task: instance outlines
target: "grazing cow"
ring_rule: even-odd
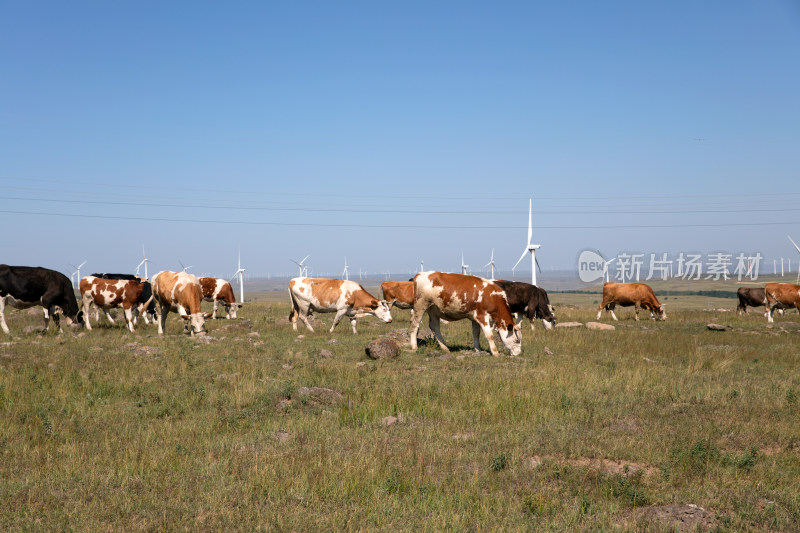
[[[45,333],[49,325],[51,315],[59,331],[63,331],[60,325],[59,312],[63,313],[68,324],[75,322],[83,324],[83,312],[79,310],[77,300],[70,280],[60,272],[40,267],[10,266],[3,264],[0,268],[0,326],[6,334],[11,334],[4,318],[6,304],[19,310],[39,305],[43,306]]]
[[[737,291],[738,304],[736,310],[739,315],[747,313],[747,306],[754,307],[766,306],[766,294],[764,288],[752,288],[740,287]],[[784,307],[779,304],[776,308],[779,314],[784,315]]]
[[[184,333],[188,330],[191,335],[206,335],[205,321],[206,316],[202,313],[201,308],[202,290],[196,276],[184,272],[162,271],[152,277],[152,289],[157,304],[158,322],[158,334],[163,336],[166,323],[166,318],[169,311],[177,312],[184,320]]]
[[[792,308],[796,308],[800,313],[800,285],[784,283],[768,283],[765,287],[767,317],[768,323],[772,323],[774,310],[779,307]]]
[[[381,289],[383,297],[390,307],[395,306],[401,309],[413,309],[414,296],[413,289],[413,281],[385,281],[381,283]]]
[[[611,313],[612,318],[616,321],[618,320],[614,312],[615,305],[619,305],[623,307],[635,306],[635,320],[639,320],[639,309],[643,308],[651,312],[651,318],[656,318],[656,313],[659,320],[666,320],[666,313],[663,304],[660,304],[652,290],[648,285],[641,283],[618,283],[610,282],[603,285],[603,298],[598,310],[597,319],[599,321],[603,309]]]
[[[547,330],[552,329],[556,321],[547,293],[543,288],[526,283],[501,280],[497,280],[493,282],[498,285],[504,290],[512,313],[519,315],[523,313],[526,315],[530,322],[531,329],[534,330],[534,319],[538,318],[542,320],[544,326]]]
[[[152,298],[152,287],[149,281],[145,278],[136,275],[117,273],[94,273],[90,276],[97,278],[113,280],[124,280],[140,282],[144,284],[142,294],[140,297],[140,303],[149,300],[150,302],[144,310],[140,309],[139,314],[144,320],[145,324],[149,325],[151,320],[155,323],[156,318],[156,308],[154,298]],[[115,324],[114,320],[110,315],[107,309],[103,308],[103,312],[110,323]],[[135,327],[138,317],[134,315],[133,323]],[[96,321],[99,321],[99,309],[97,309],[96,317]],[[88,317],[89,309],[85,307],[84,311]]]
[[[493,328],[497,329],[503,343],[513,356],[521,354],[521,329],[514,321],[505,293],[501,287],[485,279],[469,275],[430,271],[419,273],[413,278],[414,288],[414,304],[409,335],[412,350],[417,350],[417,333],[424,313],[428,313],[430,326],[442,350],[449,351],[444,341],[440,328],[440,322],[442,318],[452,321],[466,318],[472,321],[474,348],[480,350],[480,334],[481,330],[487,338],[492,355],[498,358],[499,354],[494,341]]]
[[[339,322],[344,316],[348,316],[352,326],[352,332],[356,334],[356,319],[371,314],[388,323],[392,322],[390,307],[385,300],[378,300],[356,282],[336,279],[298,277],[289,281],[289,290],[292,307],[289,317],[294,330],[297,330],[297,322],[298,316],[310,331],[314,331],[308,320],[309,313],[314,312],[326,313],[331,311],[336,313],[330,332],[332,333]]]
[[[127,327],[133,333],[136,319],[139,314],[145,314],[148,307],[152,304],[153,294],[149,282],[144,282],[137,280],[107,279],[90,276],[81,279],[79,286],[82,297],[86,326],[91,331],[90,317],[88,311],[93,304],[103,310],[109,320],[114,323],[108,313],[108,309],[122,307]]]
[[[202,292],[203,300],[209,302],[213,302],[213,308],[212,319],[216,319],[217,310],[220,301],[227,311],[226,319],[237,319],[237,310],[244,305],[236,302],[234,293],[231,284],[227,281],[222,279],[207,277],[201,277],[199,280]]]

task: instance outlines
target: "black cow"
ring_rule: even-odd
[[[46,332],[49,325],[51,315],[57,327],[61,331],[59,312],[63,313],[69,325],[73,322],[83,324],[83,312],[79,310],[77,300],[70,280],[60,272],[40,267],[10,266],[3,264],[0,268],[0,326],[6,334],[11,334],[4,318],[6,305],[19,309],[23,309],[39,305],[43,307]]]
[[[766,305],[766,296],[764,288],[752,288],[740,287],[737,291],[737,295],[739,303],[736,309],[737,314],[747,313],[747,307],[762,307]],[[784,307],[780,305],[775,307],[782,316],[784,313]]]
[[[156,309],[155,300],[153,297],[152,286],[148,280],[139,276],[129,274],[113,273],[95,273],[90,275],[102,279],[127,280],[138,281],[144,283],[143,291],[138,303],[142,303],[150,301],[143,316],[145,323],[149,325],[151,320],[155,323],[156,317]],[[107,309],[103,311],[108,320],[113,324],[114,322]],[[99,310],[97,310],[97,316],[96,321],[99,321]]]
[[[530,321],[531,329],[534,329],[534,319],[538,318],[542,319],[545,329],[551,329],[555,324],[556,320],[547,294],[545,290],[537,286],[522,282],[516,282],[501,280],[495,280],[494,283],[500,286],[505,291],[511,312],[519,316],[524,313]]]

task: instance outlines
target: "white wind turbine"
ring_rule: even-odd
[[[347,263],[346,256],[345,257],[345,262],[343,274],[345,280],[349,280],[349,268]]]
[[[532,199],[529,199],[529,213],[528,236],[527,245],[526,249],[512,269],[512,273],[518,264],[520,263],[527,253],[531,253],[532,269],[532,285],[536,285],[536,270],[537,266],[541,272],[541,270],[536,259],[535,251],[541,247],[540,245],[531,243],[532,233]]]
[[[73,276],[77,275],[77,282],[79,283],[81,278],[80,273],[81,268],[85,265],[87,261],[83,262],[77,266],[70,264],[71,267],[75,269],[75,271],[71,274],[71,278],[72,280]],[[73,287],[75,286],[75,281],[73,280]]]
[[[461,267],[461,273],[465,275],[468,273],[469,265],[467,265],[464,263],[464,259],[463,252],[462,250]]]
[[[424,271],[424,262],[422,259],[420,262],[420,273]]]
[[[309,255],[305,256],[302,260],[298,262],[299,261],[289,260],[299,266],[299,275],[302,276],[307,275],[308,269],[307,271],[306,260],[310,257],[310,253]]]
[[[232,280],[238,276],[238,280],[240,291],[240,303],[244,303],[243,277],[245,270],[241,266],[241,253],[239,248],[238,259],[238,267],[236,272],[231,279]]]
[[[617,257],[615,257],[611,259],[606,261],[604,259],[604,270],[605,282],[608,283],[610,282],[609,269],[609,267],[610,263],[617,259]]]
[[[150,261],[146,256],[144,245],[143,245],[142,249],[143,253],[143,260],[137,265],[135,275],[139,277],[140,268],[143,264],[144,266],[144,278],[149,280],[148,275],[148,270],[147,265]]]
[[[494,250],[492,249],[490,262],[483,266],[484,269],[488,267],[490,267],[491,272],[491,276],[490,281],[494,281],[495,277],[494,274],[495,269],[495,265],[493,255]]]
[[[800,246],[797,245],[790,236],[787,235],[787,237],[793,245],[798,252],[799,254],[800,252]],[[800,261],[798,264],[798,274],[796,283],[800,284]]]
[[[188,271],[188,269],[192,268],[192,265],[188,266],[184,266],[184,265],[179,259],[179,264],[181,265],[183,273]]]

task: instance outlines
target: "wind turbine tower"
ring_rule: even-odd
[[[345,262],[343,274],[345,280],[349,280],[349,269],[346,258],[345,256]]]
[[[517,262],[512,268],[512,272],[525,256],[526,252],[531,254],[532,270],[532,285],[537,285],[536,270],[538,266],[539,266],[535,256],[536,250],[542,247],[538,244],[531,244],[532,234],[532,199],[529,199],[529,217],[528,232],[527,247]],[[540,266],[539,269],[541,271]]]
[[[238,277],[239,286],[240,290],[240,303],[244,303],[243,277],[245,270],[241,266],[241,253],[239,247],[238,262],[238,268],[232,279]]]
[[[135,274],[138,276],[139,274],[140,268],[143,264],[144,266],[144,278],[149,280],[148,275],[148,269],[147,265],[150,261],[146,256],[144,245],[143,245],[142,249],[143,253],[143,260],[137,265]]]
[[[463,252],[462,250],[461,267],[461,273],[465,275],[468,273],[469,265],[467,265],[464,263],[464,259]]]
[[[493,255],[494,250],[492,249],[490,262],[486,264],[483,268],[490,267],[491,274],[490,281],[494,281],[495,278],[494,273],[495,269],[495,265]]]
[[[79,283],[81,279],[80,272],[81,268],[85,265],[87,261],[83,262],[77,266],[70,264],[71,267],[75,269],[71,276],[77,275],[77,282]],[[73,280],[73,287],[75,286],[75,282]]]

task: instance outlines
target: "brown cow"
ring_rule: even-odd
[[[414,288],[413,281],[385,281],[380,284],[383,297],[390,306],[395,306],[401,309],[413,309],[414,297]]]
[[[207,277],[200,277],[199,282],[201,286],[203,300],[209,302],[213,302],[213,311],[211,318],[216,320],[217,309],[220,302],[227,311],[226,319],[237,319],[237,310],[243,306],[242,302],[237,304],[231,284],[227,281],[222,279]]]
[[[166,318],[169,311],[178,312],[184,320],[184,333],[191,327],[190,334],[206,335],[205,322],[207,316],[202,313],[201,308],[202,291],[196,276],[184,272],[162,271],[152,277],[152,289],[157,306],[159,335],[163,335],[166,323]]]
[[[597,317],[599,321],[603,309],[610,313],[614,321],[618,320],[614,312],[615,305],[619,305],[623,307],[635,306],[635,319],[639,321],[639,309],[643,308],[650,311],[652,318],[656,318],[656,313],[659,320],[666,320],[666,313],[663,304],[660,304],[652,290],[648,285],[641,283],[620,283],[610,282],[603,285],[603,298],[598,310]]]
[[[143,282],[136,280],[130,280],[108,279],[91,276],[80,279],[79,287],[83,303],[85,326],[88,330],[92,330],[89,310],[92,304],[103,310],[108,318],[113,322],[108,314],[108,309],[122,307],[128,329],[133,332],[137,316],[145,313],[153,298],[149,282]],[[99,321],[99,312],[97,318]]]
[[[392,322],[390,308],[386,301],[378,300],[357,283],[353,281],[335,279],[298,277],[289,281],[289,290],[292,307],[289,317],[294,330],[297,330],[297,322],[298,316],[310,331],[314,331],[308,320],[308,315],[312,312],[332,312],[336,313],[330,332],[332,333],[342,318],[347,315],[350,319],[353,333],[356,334],[356,319],[371,314],[388,323]]]
[[[475,276],[434,271],[419,273],[413,278],[414,288],[414,307],[409,334],[412,349],[417,350],[417,335],[423,314],[428,313],[430,326],[442,350],[448,351],[439,327],[442,317],[450,321],[468,318],[472,323],[473,340],[475,349],[480,350],[480,334],[482,330],[487,339],[492,356],[498,357],[499,353],[494,341],[493,328],[497,329],[503,343],[513,356],[521,354],[521,331],[519,326],[515,324],[503,289],[489,281]]]
[[[773,322],[773,314],[775,309],[781,306],[787,308],[796,308],[800,313],[800,285],[784,283],[769,283],[765,285],[767,320],[769,324]]]

